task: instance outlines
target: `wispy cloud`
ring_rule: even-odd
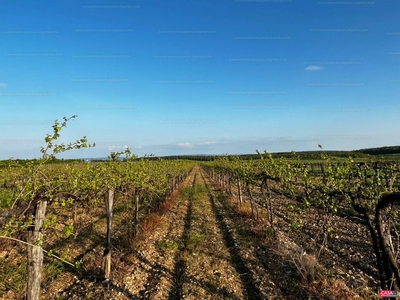
[[[202,145],[206,145],[217,144],[217,142],[215,141],[207,141],[199,144]]]
[[[109,145],[108,148],[109,151],[112,151],[120,149],[125,149],[130,148],[126,145],[122,146]]]
[[[318,66],[314,65],[311,65],[305,68],[307,69],[304,70],[309,71],[318,71],[323,70],[323,67]]]
[[[192,148],[196,147],[192,144],[187,142],[185,143],[179,143],[178,146],[184,148]]]
[[[0,88],[5,88],[9,85],[7,83],[1,82],[0,83]]]

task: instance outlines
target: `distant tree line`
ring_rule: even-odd
[[[361,153],[373,155],[379,155],[396,154],[400,154],[400,146],[384,146],[386,147],[369,148],[357,150],[356,152]]]
[[[331,157],[338,157],[367,158],[373,155],[381,155],[400,154],[400,146],[386,146],[384,147],[368,148],[351,151],[338,151],[334,150],[330,151],[323,151]],[[222,154],[220,155],[174,155],[161,157],[152,155],[145,156],[146,159],[152,160],[156,160],[160,158],[167,160],[183,160],[206,161],[213,161],[217,158],[223,156],[233,156],[228,154]],[[317,160],[321,158],[321,151],[301,151],[296,153],[301,159],[312,160]],[[78,162],[82,159],[52,159],[47,162],[48,163]],[[241,158],[242,159],[259,159],[260,157],[257,153],[251,154],[233,155]],[[292,157],[292,152],[277,152],[271,154],[275,158],[283,157],[288,158]],[[23,165],[29,162],[33,163],[37,162],[37,159],[13,159],[13,161]],[[102,162],[107,160],[105,157],[100,159],[91,159],[90,162]],[[0,161],[0,167],[8,165],[9,160]],[[121,158],[121,162],[125,159]]]

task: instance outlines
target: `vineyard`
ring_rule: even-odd
[[[87,274],[95,271],[88,266],[96,262],[86,262],[83,258],[86,254],[75,252],[77,248],[85,248],[85,251],[92,251],[97,244],[103,244],[103,267],[98,275],[106,281],[110,278],[112,249],[121,247],[120,242],[127,243],[137,235],[141,227],[151,225],[152,214],[168,209],[168,200],[174,193],[188,174],[194,164],[181,162],[152,161],[144,159],[138,162],[85,163],[46,165],[40,168],[14,165],[1,170],[2,185],[0,192],[2,198],[1,209],[2,261],[3,265],[13,258],[13,253],[27,252],[27,258],[16,265],[11,265],[1,270],[3,279],[1,290],[24,291],[25,287],[16,287],[13,282],[23,280],[14,276],[21,276],[30,280],[41,280],[42,272],[56,275],[71,268]],[[49,266],[50,270],[42,269],[43,249],[47,249],[44,261],[53,261]],[[104,233],[103,241],[98,240],[100,233]],[[24,274],[26,266],[28,266],[29,275]],[[27,284],[34,287],[34,281]],[[52,280],[50,277],[42,280]],[[113,215],[118,213],[114,220]],[[22,243],[17,240],[27,241]],[[54,258],[57,262],[54,266]],[[115,232],[111,231],[114,226]],[[86,246],[82,247],[83,242]]]
[[[0,299],[291,299],[378,299],[379,290],[398,290],[400,285],[399,260],[400,241],[399,236],[399,162],[384,160],[356,162],[351,159],[336,160],[326,155],[321,146],[321,160],[305,163],[294,151],[291,157],[274,158],[268,152],[258,153],[259,159],[242,159],[230,155],[205,162],[136,158],[128,149],[123,153],[112,153],[108,162],[72,162],[54,163],[53,155],[72,149],[90,146],[85,137],[72,144],[54,144],[68,119],[63,123],[53,125],[54,133],[46,137],[47,147],[42,148],[43,157],[40,161],[26,163],[10,160],[1,165],[0,172],[0,278]],[[124,153],[125,160],[118,159]]]
[[[240,213],[247,215],[253,225],[264,221],[267,225],[261,229],[254,229],[257,234],[265,235],[284,244],[295,243],[287,249],[282,249],[281,253],[287,256],[293,263],[304,282],[312,283],[323,273],[328,273],[334,277],[343,279],[349,286],[356,289],[368,286],[377,289],[398,289],[399,280],[398,257],[400,248],[398,231],[399,227],[398,207],[400,199],[398,175],[400,164],[396,161],[381,161],[357,163],[350,159],[346,161],[334,161],[322,153],[322,161],[317,163],[303,163],[294,152],[292,159],[282,159],[274,160],[270,154],[266,152],[260,155],[261,161],[246,161],[235,158],[224,158],[204,166],[209,176],[216,180],[230,198],[236,199],[235,206]],[[317,266],[318,261],[322,266]]]

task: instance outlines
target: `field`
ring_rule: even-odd
[[[186,161],[138,160],[96,163],[22,164],[11,161],[0,169],[0,189],[1,201],[0,216],[2,242],[0,248],[0,278],[0,299],[22,299],[36,288],[32,278],[39,274],[39,299],[369,299],[378,299],[380,289],[396,289],[398,285],[398,213],[399,164],[395,161],[384,160],[358,163],[351,160],[332,161],[328,156],[320,162],[303,162],[297,157],[274,159],[266,152],[257,160],[243,160],[236,157],[223,157],[213,161],[199,163]],[[42,203],[46,203],[43,216],[38,218]],[[44,250],[43,267],[38,263]]]

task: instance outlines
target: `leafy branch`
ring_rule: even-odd
[[[63,128],[67,127],[68,121],[73,120],[78,116],[74,115],[69,118],[63,116],[63,122],[61,123],[56,119],[55,122],[53,126],[52,125],[53,130],[53,134],[47,134],[45,138],[45,142],[47,143],[46,147],[41,147],[42,159],[44,161],[50,160],[55,158],[55,155],[69,150],[95,147],[95,143],[91,144],[88,143],[86,136],[80,139],[75,142],[66,144],[62,143],[58,144],[53,143],[60,137],[60,133]],[[53,150],[51,154],[48,153],[49,150]]]

